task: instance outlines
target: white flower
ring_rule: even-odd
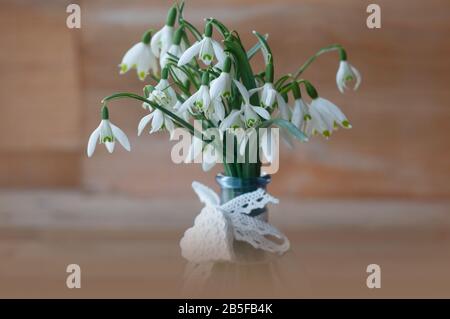
[[[352,128],[348,120],[341,110],[337,106],[331,102],[321,97],[318,97],[312,100],[309,110],[311,118],[307,125],[307,134],[311,135],[318,132],[325,136],[325,137],[329,137],[338,124],[339,125],[344,128]]]
[[[210,106],[207,110],[205,114],[207,118],[212,120],[217,125],[220,121],[224,120],[225,114],[225,108],[223,104],[222,100],[220,97],[211,100]]]
[[[199,90],[192,95],[183,103],[179,109],[180,112],[184,112],[185,110],[189,110],[192,114],[205,113],[210,113],[209,109],[211,104],[211,100],[210,93],[208,85],[209,85],[209,76],[208,72],[204,72],[202,76],[202,82]]]
[[[353,88],[355,90],[357,90],[361,82],[361,76],[359,71],[349,63],[345,60],[341,61],[340,62],[339,67],[336,76],[336,81],[338,88],[341,93],[344,93],[344,90],[347,89],[347,82],[355,81],[355,84]]]
[[[173,27],[165,25],[165,26],[154,35],[151,41],[151,47],[153,54],[157,57],[163,56],[169,49],[172,43],[173,31]]]
[[[153,111],[142,118],[138,125],[138,136],[141,135],[143,130],[148,123],[152,120],[152,127],[150,131],[150,134],[158,131],[165,127],[170,133],[170,138],[172,138],[175,126],[171,118],[160,110],[158,109],[153,110],[152,106],[147,104],[150,111]],[[178,101],[177,100],[176,95],[174,91],[170,86],[166,79],[161,79],[157,86],[151,91],[147,99],[152,102],[171,111],[174,111],[174,107]]]
[[[138,76],[140,80],[144,80],[151,70],[155,73],[159,72],[158,71],[158,64],[156,59],[150,48],[149,43],[140,42],[135,44],[132,48],[128,50],[124,56],[120,65],[120,73],[122,74],[127,72],[134,67],[137,71]]]
[[[164,113],[160,109],[155,109],[154,111],[147,115],[142,118],[138,125],[138,136],[140,136],[146,125],[152,120],[151,129],[149,133],[151,134],[165,128],[169,131],[170,137],[171,139],[174,131],[175,126],[171,118]]]
[[[231,66],[231,61],[230,57],[226,57],[224,63],[223,70],[219,76],[211,82],[210,87],[210,95],[212,99],[221,98],[219,97],[228,98],[231,96],[231,81],[232,79],[230,74]]]
[[[109,120],[108,111],[106,107],[103,107],[102,112],[102,119],[99,126],[96,128],[90,136],[88,141],[87,152],[88,157],[92,156],[95,150],[97,142],[101,144],[105,144],[107,150],[111,153],[113,152],[116,140],[128,151],[130,151],[130,144],[128,139],[124,132],[119,128],[113,124]]]
[[[161,68],[164,68],[169,63],[169,59],[173,56],[179,59],[181,56],[183,52],[183,50],[181,46],[181,42],[184,30],[180,27],[175,33],[173,43],[170,47],[167,52],[162,55],[160,60]],[[186,74],[182,71],[177,68],[174,68],[173,70],[176,76],[180,81],[184,82],[187,78]]]
[[[243,101],[240,112],[245,124],[248,128],[256,126],[260,121],[260,117],[267,120],[271,119],[269,112],[263,108],[258,106],[254,106],[250,104],[250,95],[246,88],[239,81],[233,80],[239,91],[243,99]]]
[[[178,66],[182,66],[188,63],[198,54],[200,60],[209,67],[215,56],[219,62],[224,61],[226,56],[223,49],[218,42],[211,38],[212,32],[212,27],[211,23],[207,23],[205,29],[205,33],[202,40],[196,42],[189,48],[183,53],[179,60]]]
[[[156,57],[163,57],[164,55],[169,49],[172,43],[173,39],[174,30],[173,25],[174,27],[177,11],[176,7],[172,7],[169,11],[166,22],[165,26],[154,35],[150,43],[152,51]]]
[[[285,120],[289,120],[290,116],[290,112],[285,100],[278,91],[274,87],[272,82],[266,82],[262,87],[254,89],[250,91],[250,96],[257,92],[261,91],[261,105],[265,108],[272,108],[275,102],[277,102],[281,114],[281,118]]]
[[[160,60],[161,69],[162,68],[163,68],[168,64],[169,60],[170,57],[171,59],[171,55],[176,56],[174,57],[180,58],[183,52],[180,45],[178,44],[172,44],[168,50],[168,51],[163,54]],[[176,70],[182,74],[185,74],[179,70]]]

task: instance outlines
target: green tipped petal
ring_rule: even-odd
[[[120,67],[120,73],[122,74],[126,73],[129,69],[128,65],[126,64],[121,64]]]
[[[342,123],[342,125],[344,128],[348,128],[348,129],[352,128],[352,126],[348,120],[344,120]]]
[[[147,73],[144,71],[140,71],[138,74],[138,76],[141,81],[145,80]]]

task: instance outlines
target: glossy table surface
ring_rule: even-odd
[[[201,206],[194,198],[162,199],[129,198],[119,195],[94,195],[72,191],[0,191],[0,297],[56,297],[71,298],[94,297],[153,298],[186,297],[371,297],[450,297],[450,201],[367,200],[305,200],[282,199],[279,205],[270,207],[270,221],[288,235],[293,249],[283,256],[266,256],[262,261],[213,265],[210,277],[201,283],[189,281],[187,275],[187,264],[180,254],[179,241],[185,229],[190,227]],[[66,266],[77,263],[81,268],[81,289],[66,288]],[[378,264],[381,268],[381,289],[368,289],[366,285],[368,264]]]

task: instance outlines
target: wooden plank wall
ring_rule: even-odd
[[[78,51],[74,35],[65,26],[65,7],[62,2],[57,3],[50,1],[3,1],[0,5],[0,32],[1,36],[0,65],[0,187],[72,187],[80,185],[81,171],[80,141],[81,135],[80,117],[81,111],[78,69],[77,65]]]
[[[382,8],[382,29],[370,30],[365,26],[367,1],[354,0],[338,1],[327,0],[279,1],[231,0],[218,2],[189,0],[187,4],[186,17],[199,26],[203,17],[215,16],[239,31],[247,47],[255,42],[251,34],[252,29],[269,34],[275,57],[277,74],[292,71],[318,49],[331,43],[340,42],[348,48],[349,58],[363,73],[363,84],[358,92],[339,95],[335,85],[337,55],[324,56],[304,75],[318,85],[321,94],[339,104],[351,120],[354,128],[350,131],[339,130],[328,142],[318,138],[305,145],[298,145],[294,151],[283,150],[282,165],[272,184],[272,192],[286,196],[405,197],[436,198],[450,197],[449,168],[450,143],[448,137],[450,115],[448,82],[450,70],[448,34],[450,30],[450,3],[446,1],[376,1]],[[100,148],[92,159],[85,158],[84,147],[90,132],[97,124],[101,98],[115,91],[141,92],[142,84],[132,73],[119,77],[117,65],[123,54],[131,44],[139,39],[143,30],[162,26],[169,3],[165,1],[143,1],[94,0],[82,2],[82,28],[77,47],[73,45],[73,32],[68,32],[61,19],[65,19],[65,9],[60,4],[24,9],[16,14],[21,23],[15,27],[17,37],[28,41],[10,40],[0,62],[9,72],[1,77],[1,91],[10,93],[23,91],[26,82],[30,93],[37,100],[31,105],[25,98],[1,96],[0,143],[2,163],[19,163],[16,157],[39,159],[45,164],[51,158],[62,166],[51,164],[52,170],[42,174],[42,165],[33,165],[26,177],[15,179],[1,164],[0,177],[3,186],[20,185],[24,186],[49,184],[56,186],[79,182],[84,189],[100,191],[117,191],[152,197],[180,195],[191,196],[190,182],[195,179],[213,184],[213,173],[205,174],[197,167],[172,164],[167,134],[136,137],[136,126],[143,112],[138,103],[122,101],[111,105],[112,120],[129,134],[133,149],[131,154],[118,148],[112,157]],[[2,23],[10,27],[14,7],[2,5]],[[81,90],[77,90],[75,71],[81,81]],[[23,167],[19,166],[14,174],[24,176]],[[33,62],[26,63],[25,57],[33,57]],[[31,14],[35,19],[33,24],[28,23]],[[47,52],[58,52],[50,59]],[[262,66],[259,58],[254,67]],[[29,119],[16,125],[23,118]],[[51,36],[39,37],[43,33]],[[45,4],[52,1],[38,1]]]

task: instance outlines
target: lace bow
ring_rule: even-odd
[[[216,261],[230,261],[234,259],[233,244],[234,240],[247,242],[255,248],[264,250],[269,252],[282,254],[289,249],[290,243],[286,236],[270,224],[260,219],[248,215],[255,209],[262,208],[269,203],[277,204],[278,200],[267,193],[261,188],[253,192],[243,194],[221,205],[218,195],[208,187],[198,182],[193,182],[192,187],[197,194],[201,202],[206,205],[195,219],[194,225],[185,232],[180,242],[183,257],[191,262],[198,263]],[[278,239],[281,243],[274,242],[270,237]]]

